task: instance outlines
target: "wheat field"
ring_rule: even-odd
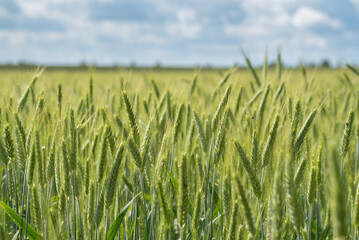
[[[159,69],[120,69],[109,71],[62,71],[39,69],[18,71],[4,70],[0,71],[0,168],[1,180],[0,203],[0,239],[225,239],[359,239],[359,191],[358,187],[359,137],[358,117],[359,107],[359,70],[349,65],[342,69],[282,69],[280,61],[273,67],[253,68],[247,58],[249,68],[173,70]]]

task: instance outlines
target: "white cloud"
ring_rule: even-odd
[[[242,45],[248,44],[251,49],[255,48],[253,44],[261,48],[261,52],[267,45],[275,48],[279,45],[294,47],[300,49],[307,49],[313,47],[321,49],[328,47],[328,40],[319,34],[312,31],[310,27],[321,26],[327,26],[335,30],[340,30],[343,24],[338,20],[332,18],[320,11],[309,7],[300,7],[301,1],[297,0],[244,0],[243,8],[246,10],[246,17],[242,22],[235,24],[228,24],[224,26],[224,32],[227,36],[239,39]]]
[[[298,35],[291,40],[293,46],[300,46],[315,47],[320,49],[324,49],[328,45],[328,41],[323,37],[314,34],[308,33],[302,36],[298,36]]]
[[[292,9],[299,5],[298,4],[298,3],[302,3],[310,1],[311,0],[302,0],[304,1],[296,0],[242,0],[241,3],[242,9],[246,11],[247,14],[253,16],[270,15],[286,13],[287,11]]]
[[[350,1],[356,8],[356,9],[358,12],[359,14],[359,0],[350,0]]]
[[[120,40],[124,42],[131,43],[148,43],[158,45],[166,43],[163,38],[153,33],[153,26],[148,23],[131,22],[121,21],[100,21],[102,22],[91,23],[92,28],[93,30],[92,34],[94,35],[93,37],[99,36],[104,37],[104,36]]]
[[[90,18],[91,8],[87,5],[85,0],[15,0],[23,15],[30,18],[45,19],[50,19],[62,24],[64,28],[61,32],[61,40],[57,39],[59,41],[70,43],[74,45],[81,44],[82,46],[96,48],[105,45],[103,38],[111,39],[122,44],[142,44],[146,43],[151,44],[163,44],[165,40],[153,33],[153,27],[151,23],[147,22],[116,21],[108,20],[94,20]],[[24,39],[19,35],[29,37],[38,33],[29,31],[8,32],[13,36],[18,36],[18,39]],[[193,16],[179,15],[181,22],[187,22]],[[51,35],[51,30],[43,31],[43,36],[47,34]],[[45,37],[41,42],[47,42],[52,40]],[[189,29],[189,34],[194,29]],[[181,25],[182,30],[183,26]]]
[[[182,37],[188,38],[192,38],[197,37],[201,30],[201,24],[199,24],[196,18],[196,14],[194,10],[192,9],[184,9],[186,10],[181,10],[177,11],[176,15],[177,21],[172,23],[168,23],[166,27],[167,32],[172,35],[175,35],[179,33]]]
[[[62,39],[63,39],[63,35],[61,33],[55,32],[34,32],[22,30],[0,30],[0,40],[5,40],[10,46],[14,47],[25,46],[29,43],[38,42],[56,42]]]
[[[89,10],[86,4],[86,0],[14,0],[15,3],[19,8],[23,16],[31,18],[44,19],[51,19],[55,20],[59,22],[66,22],[71,23],[75,20],[86,17]]]
[[[40,17],[44,15],[42,14],[46,14],[49,9],[47,8],[47,4],[45,4],[41,1],[31,1],[17,0],[15,2],[20,9],[21,12],[27,16],[32,17]]]
[[[251,24],[229,24],[224,27],[224,31],[228,36],[241,37],[262,37],[267,36],[271,34],[270,30],[266,28],[263,26],[254,26]]]
[[[336,19],[331,18],[327,15],[317,10],[307,7],[302,7],[298,9],[293,17],[293,25],[297,27],[310,27],[320,25],[325,25],[329,26],[333,28],[338,28],[342,27],[342,25],[340,21]]]
[[[1,7],[0,8],[0,18],[3,18],[8,16],[8,12],[6,11],[7,10]]]
[[[181,22],[187,22],[194,21],[196,17],[196,13],[195,12],[193,9],[183,9],[185,10],[181,10],[177,11],[176,16],[177,14],[177,19]]]
[[[243,39],[247,39],[249,38],[254,39],[260,37],[271,38],[274,36],[281,36],[286,35],[292,31],[290,21],[291,23],[291,17],[285,13],[273,15],[264,15],[256,17],[250,17],[246,18],[243,22],[236,24],[228,24],[224,26],[224,31],[226,35]]]
[[[16,19],[16,29],[9,28],[0,30],[0,44],[5,47],[0,50],[2,56],[21,56],[26,56],[53,61],[61,59],[72,61],[85,60],[89,57],[98,61],[127,58],[123,61],[151,61],[151,59],[174,62],[201,61],[206,62],[209,58],[212,62],[238,60],[239,47],[244,46],[254,61],[262,58],[265,47],[275,52],[278,46],[282,46],[283,54],[290,53],[293,63],[299,55],[312,57],[327,54],[341,41],[354,42],[358,39],[358,34],[345,34],[351,26],[346,26],[341,22],[323,11],[321,4],[325,4],[325,0],[194,0],[173,1],[169,5],[167,0],[123,0],[119,5],[113,0],[13,0],[20,10],[13,15],[0,5],[0,20]],[[102,16],[112,4],[116,8],[129,6],[128,13],[131,17],[126,21],[127,13],[118,18],[113,16],[116,11],[112,11],[111,16]],[[44,24],[36,28],[30,24],[49,20],[50,24]],[[357,8],[359,15],[359,0],[350,0]],[[131,11],[135,11],[139,18],[135,19]],[[156,15],[149,16],[148,12],[154,11]],[[29,19],[27,24],[21,23]],[[322,31],[314,31],[319,27]],[[134,4],[138,4],[134,10]]]

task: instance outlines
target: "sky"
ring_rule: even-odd
[[[269,61],[274,61],[279,50],[282,55],[283,62],[288,65],[294,65],[300,63],[318,63],[327,58],[334,66],[346,63],[359,64],[359,0],[166,0],[13,0],[0,0],[0,63],[8,63],[29,62],[39,64],[78,64],[82,62],[101,65],[124,64],[153,65],[158,63],[170,66],[189,66],[198,65],[229,66],[237,63],[241,65],[244,61],[242,49],[255,65],[262,64],[267,48]]]

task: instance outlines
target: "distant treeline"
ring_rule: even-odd
[[[46,67],[47,70],[65,70],[86,71],[93,68],[97,70],[107,71],[111,71],[121,69],[129,69],[144,70],[148,69],[167,70],[190,70],[199,68],[205,70],[209,70],[213,69],[218,70],[224,70],[229,68],[231,66],[214,66],[210,65],[192,66],[168,66],[159,64],[143,66],[143,65],[129,64],[131,65],[115,65],[117,64],[109,65],[94,65],[83,63],[76,65],[40,65],[29,63],[20,63],[16,64],[0,64],[0,70],[33,70],[39,67]],[[307,68],[338,68],[341,66],[332,66],[328,60],[323,60],[321,63],[315,64],[316,63],[302,64]],[[245,64],[235,64],[231,67],[236,67],[242,69],[248,68]],[[275,63],[269,63],[267,68],[275,68]],[[295,66],[291,66],[289,67],[284,65],[283,68],[297,68],[301,65]],[[255,66],[255,68],[259,69],[263,66]]]

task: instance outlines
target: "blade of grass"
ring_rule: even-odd
[[[8,216],[12,219],[15,224],[20,228],[22,227],[21,217],[10,207],[5,203],[2,201],[0,201],[0,205]],[[27,228],[28,236],[31,238],[29,239],[40,240],[42,239],[42,236],[29,224],[27,224]]]

